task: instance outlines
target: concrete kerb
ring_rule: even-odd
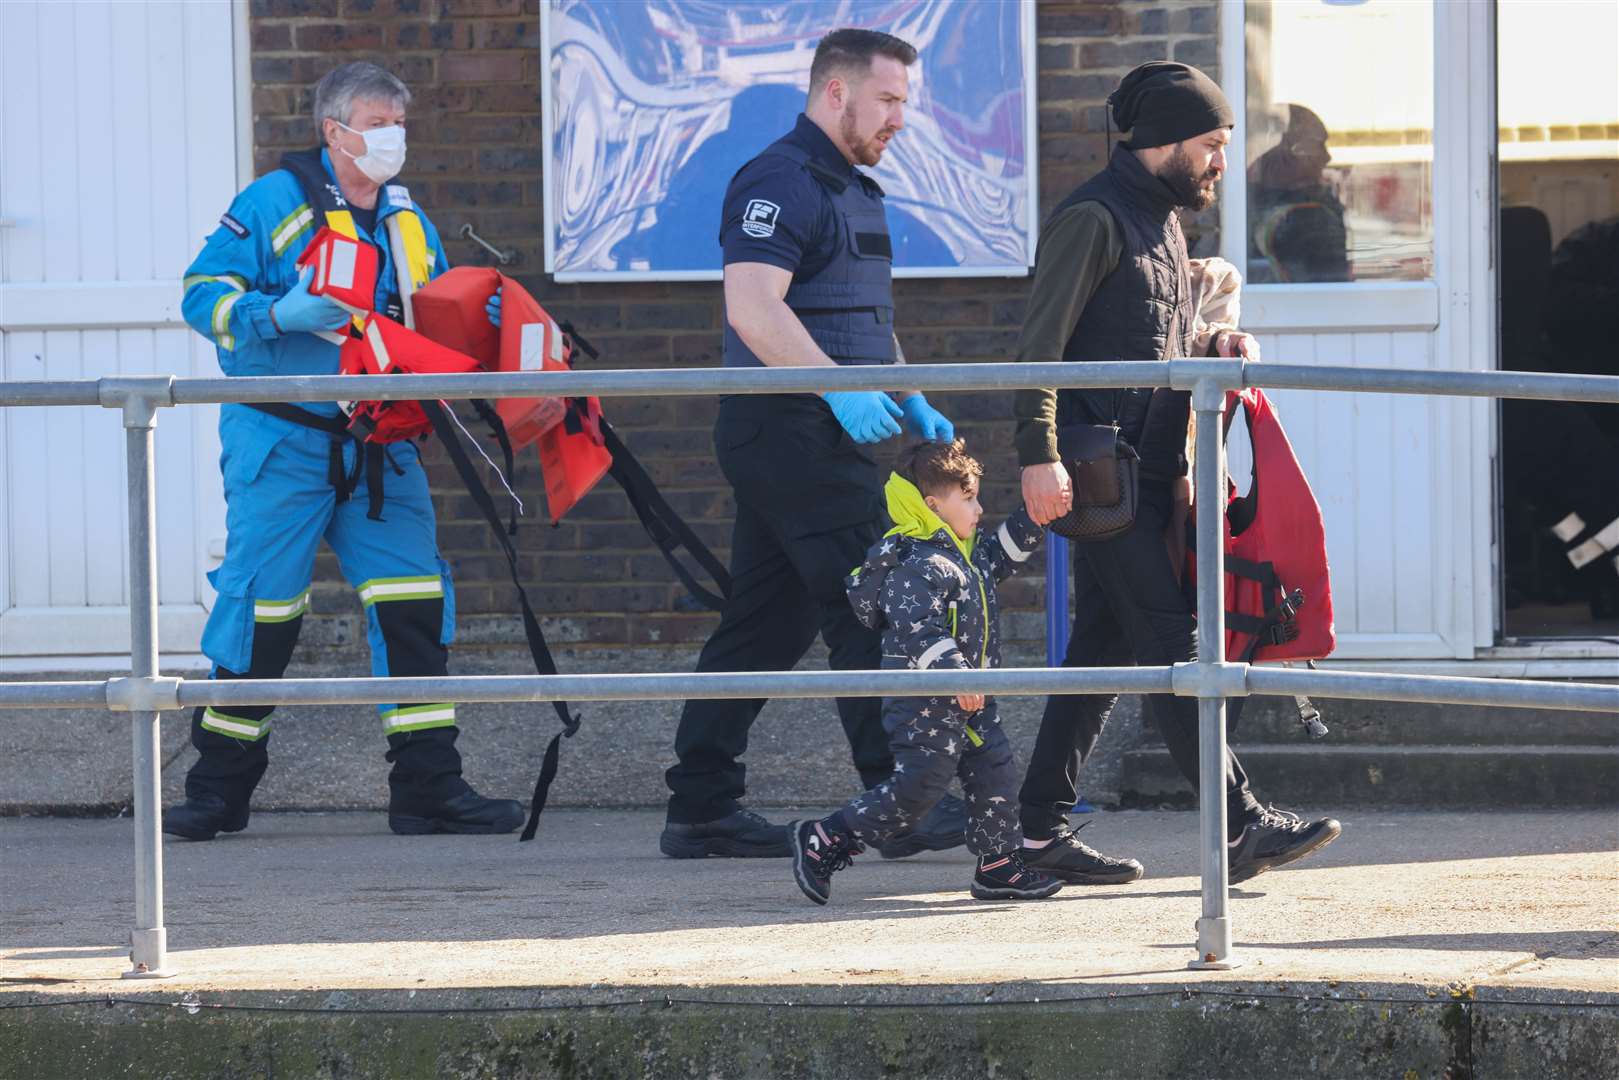
[[[1542,1000],[1479,1001],[1437,990],[1433,997],[1383,997],[1380,987],[1298,987],[1295,993],[1190,988],[1074,997],[1055,987],[1009,985],[986,997],[980,988],[934,987],[924,993],[847,995],[805,990],[788,997],[646,993],[644,988],[580,997],[543,992],[499,996],[458,990],[395,997],[364,1008],[333,994],[259,995],[156,1006],[107,1001],[37,1010],[0,1010],[0,1068],[11,1074],[55,1077],[268,1075],[368,1077],[435,1076],[446,1078],[692,1076],[833,1078],[867,1076],[1082,1078],[1224,1076],[1287,1080],[1300,1076],[1596,1076],[1619,1050],[1619,1006]]]

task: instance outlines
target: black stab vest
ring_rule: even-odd
[[[1131,150],[1116,145],[1108,167],[1075,190],[1053,212],[1058,213],[1080,202],[1097,202],[1107,209],[1120,229],[1124,245],[1117,268],[1105,277],[1085,308],[1062,353],[1065,362],[1156,361],[1193,355],[1196,301],[1190,282],[1187,251],[1173,195],[1164,183],[1145,169]],[[1118,423],[1122,434],[1141,454],[1143,475],[1159,479],[1184,472],[1183,453],[1190,408],[1189,394],[1180,390],[1154,392],[1150,387],[1125,390],[1059,390],[1057,423]]]

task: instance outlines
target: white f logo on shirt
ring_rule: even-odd
[[[780,209],[777,204],[763,199],[752,199],[748,204],[744,212],[741,227],[745,234],[756,238],[766,238],[773,235]]]

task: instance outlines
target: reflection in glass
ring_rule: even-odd
[[[1433,4],[1427,0],[1366,0],[1357,4],[1317,0],[1248,0],[1245,6],[1247,82],[1248,279],[1256,283],[1426,279],[1432,275]]]

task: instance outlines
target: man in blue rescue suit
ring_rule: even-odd
[[[808,104],[792,130],[737,172],[725,197],[720,238],[724,253],[725,330],[723,363],[728,367],[868,365],[904,363],[894,336],[890,240],[879,185],[854,166],[874,166],[902,124],[914,47],[888,34],[843,28],[822,39],[812,60]],[[880,471],[868,448],[907,429],[920,438],[951,441],[954,427],[920,395],[841,391],[818,394],[741,395],[722,398],[715,430],[716,454],[736,500],[729,600],[697,663],[699,672],[787,670],[797,665],[819,632],[836,670],[880,668],[880,635],[856,620],[842,582],[886,528]],[[676,736],[677,762],[665,775],[672,793],[659,849],[671,857],[789,857],[788,831],[743,808],[746,738],[764,700],[687,701]],[[894,766],[877,698],[838,699],[837,708],[865,789],[885,780]],[[892,857],[963,844],[965,815],[960,799],[948,798],[908,832],[879,850]]]
[[[215,679],[279,678],[288,664],[306,611],[317,548],[324,537],[362,601],[375,676],[445,675],[455,616],[449,568],[439,556],[427,479],[413,443],[364,444],[355,439],[334,403],[222,405],[220,427],[228,531],[224,562],[209,575],[218,595],[201,641]],[[410,92],[395,76],[370,63],[350,63],[327,74],[315,88],[314,112],[323,147],[285,155],[281,167],[251,184],[237,197],[186,273],[183,310],[189,325],[215,342],[221,367],[228,376],[337,374],[340,354],[334,334],[351,320],[345,308],[309,292],[310,275],[295,268],[299,254],[323,224],[380,249],[375,310],[400,317],[412,291],[448,268],[438,233],[401,185],[389,183],[405,162],[404,118]],[[379,706],[391,767],[389,823],[395,833],[505,833],[524,821],[520,803],[481,797],[462,778],[453,703],[403,702]],[[251,794],[266,769],[271,706],[197,709],[191,739],[201,757],[186,775],[186,802],[165,812],[164,831],[200,841],[246,828]]]

